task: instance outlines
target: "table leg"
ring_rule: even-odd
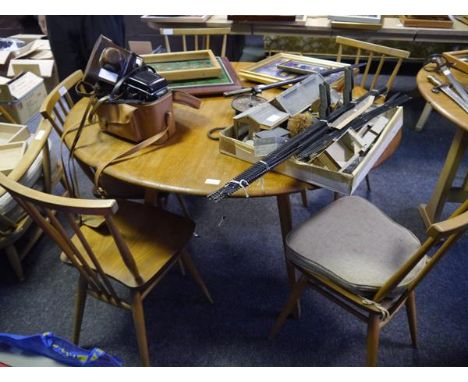
[[[458,169],[463,158],[468,140],[468,134],[461,129],[457,129],[446,159],[445,163],[429,202],[420,206],[420,212],[426,226],[430,225],[434,222],[438,220],[442,211],[446,201],[453,199],[451,194],[453,194],[452,185]]]
[[[281,230],[283,242],[283,250],[286,251],[285,241],[287,234],[291,231],[292,227],[291,205],[290,204],[289,194],[277,195],[277,202],[279,214]],[[296,282],[296,274],[294,266],[287,260],[285,255],[286,266],[288,278],[291,289],[292,289]],[[297,306],[294,308],[293,315],[295,318],[299,318],[301,310],[300,307],[300,301],[298,300]]]
[[[428,102],[427,101],[422,112],[417,122],[415,127],[415,131],[419,132],[422,131],[422,130],[428,119],[430,115],[432,110],[433,110],[432,105]]]

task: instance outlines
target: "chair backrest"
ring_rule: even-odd
[[[66,117],[70,111],[74,104],[74,102],[70,92],[83,77],[83,72],[79,70],[73,73],[55,87],[46,98],[43,102],[41,106],[40,112],[44,118],[46,118],[52,125],[57,134],[61,137],[63,132],[63,125]]]
[[[404,59],[409,57],[410,53],[409,51],[402,50],[384,46],[340,36],[336,36],[336,42],[338,45],[338,51],[336,61],[341,62],[343,55],[343,46],[351,47],[356,49],[355,59],[354,63],[359,63],[361,58],[367,58],[367,62],[362,76],[360,86],[366,88],[368,78],[371,65],[374,59],[378,59],[379,60],[377,69],[372,78],[372,81],[369,87],[370,90],[375,89],[378,83],[378,79],[387,58],[395,60],[394,67],[389,78],[386,83],[387,91],[389,91],[393,85],[393,83]]]
[[[222,40],[221,57],[226,56],[227,36],[231,32],[231,27],[226,28],[160,28],[160,34],[164,36],[166,51],[171,52],[171,47],[168,36],[182,36],[182,43],[183,51],[192,50],[210,49],[210,36],[222,36]],[[193,36],[193,42],[194,49],[188,49],[188,41],[187,36]],[[201,36],[204,41],[199,43],[199,36]]]
[[[126,303],[119,298],[108,277],[105,273],[90,244],[86,239],[76,219],[80,215],[87,215],[102,216],[105,220],[106,225],[125,266],[132,275],[137,285],[142,283],[142,279],[137,268],[135,261],[127,245],[120,234],[113,220],[113,216],[119,207],[115,200],[90,200],[69,198],[47,194],[31,189],[9,179],[0,173],[0,186],[7,190],[12,196],[36,222],[60,247],[68,259],[78,270],[88,283],[89,288],[101,298],[115,305],[122,306]],[[76,241],[72,241],[68,235],[65,225],[58,220],[56,213],[64,213],[66,223],[76,235]]]
[[[372,299],[377,302],[381,301],[391,293],[393,289],[397,286],[426,255],[433,252],[424,266],[412,282],[407,287],[408,292],[412,291],[434,266],[446,253],[449,248],[453,245],[468,227],[468,200],[466,200],[447,220],[433,224],[427,229],[428,237],[417,251],[403,264],[401,268],[386,281],[379,289]]]

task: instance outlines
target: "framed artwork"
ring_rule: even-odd
[[[399,17],[401,22],[405,27],[433,28],[453,28],[453,22],[448,15],[403,15]]]
[[[190,94],[197,96],[204,96],[221,95],[225,92],[230,91],[237,90],[242,87],[239,79],[234,69],[229,61],[226,57],[216,57],[221,67],[222,71],[220,76],[216,78],[209,78],[193,80],[173,81],[169,82],[168,87],[174,90],[182,90]]]
[[[206,50],[179,52],[142,55],[145,63],[152,67],[162,76],[168,81],[187,80],[205,78],[216,78],[220,76],[222,71],[221,66],[211,50]]]
[[[247,68],[240,71],[239,73],[244,79],[267,84],[277,82],[283,80],[293,78],[305,74],[315,72],[320,72],[331,69],[348,66],[349,64],[320,59],[304,56],[285,53],[279,53],[258,62]]]
[[[212,15],[191,15],[169,16],[145,15],[140,18],[145,21],[150,21],[164,23],[203,23],[207,21]]]

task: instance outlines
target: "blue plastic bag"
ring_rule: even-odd
[[[100,367],[119,367],[124,365],[119,358],[110,355],[98,348],[94,348],[88,351],[73,344],[57,336],[50,332],[44,332],[46,333],[29,336],[25,336],[5,333],[0,333],[0,344],[6,344],[20,349],[51,358],[57,361],[71,366]]]

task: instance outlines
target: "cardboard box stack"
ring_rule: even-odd
[[[48,40],[42,39],[45,35],[16,35],[10,37],[25,42],[25,45],[15,50],[0,50],[0,120],[25,124],[38,112],[40,107],[48,92],[57,85],[58,80],[53,57]]]
[[[25,42],[24,46],[17,50],[9,51],[0,51],[0,75],[9,77],[13,77],[23,72],[28,71],[33,73],[43,78],[47,91],[50,92],[58,83],[58,78],[53,56],[50,47],[49,41],[44,39],[45,35],[27,34],[19,34],[9,37]]]

